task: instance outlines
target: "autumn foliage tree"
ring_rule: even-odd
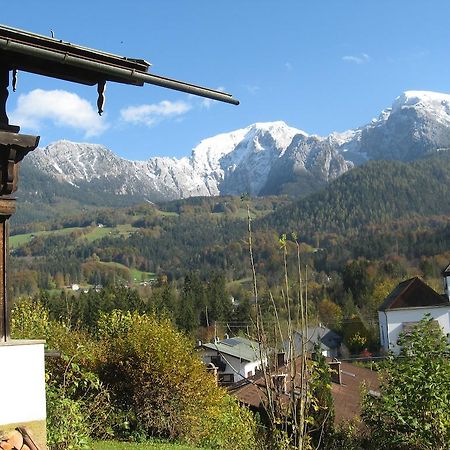
[[[158,318],[153,314],[145,315],[134,312],[113,311],[100,317],[98,324],[98,336],[101,346],[105,351],[100,374],[101,378],[111,390],[114,401],[125,414],[130,427],[146,436],[159,436],[174,439],[182,439],[196,444],[233,450],[249,450],[257,447],[255,435],[256,423],[248,410],[240,407],[235,400],[228,396],[224,390],[216,386],[213,376],[207,372],[202,362],[194,353],[192,342],[182,333],[176,330],[169,319]]]

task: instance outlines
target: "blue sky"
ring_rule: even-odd
[[[107,88],[104,116],[100,119],[95,115],[96,89],[30,74],[20,74],[17,92],[10,95],[8,102],[10,121],[21,126],[24,133],[39,134],[43,145],[59,139],[103,144],[127,159],[146,159],[153,156],[187,156],[201,139],[259,122],[283,120],[291,126],[322,135],[357,127],[368,122],[405,90],[431,90],[450,93],[450,2],[446,0],[329,0],[325,1],[287,0],[230,0],[226,1],[198,0],[137,0],[125,2],[98,0],[70,2],[56,1],[16,0],[2,3],[1,23],[49,36],[52,29],[58,39],[126,56],[142,58],[152,63],[151,72],[214,88],[226,89],[242,102],[239,107],[223,104],[152,86],[135,87],[110,83]]]

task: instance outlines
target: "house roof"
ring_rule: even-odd
[[[338,348],[342,340],[341,336],[326,327],[322,326],[318,326],[314,327],[308,327],[307,331],[307,335],[308,341],[313,348],[315,343],[320,342],[323,349],[334,349]]]
[[[447,297],[439,294],[435,291],[418,277],[414,277],[398,284],[396,288],[386,297],[383,303],[379,308],[379,311],[383,311],[404,308],[430,307],[450,305]]]
[[[450,276],[450,263],[442,272],[443,275],[446,276]]]
[[[341,374],[341,384],[332,383],[332,394],[335,411],[335,423],[340,423],[351,420],[360,415],[361,409],[361,388],[363,383],[368,390],[379,391],[379,382],[377,373],[367,368],[359,367],[347,362],[341,362],[340,366]]]
[[[306,348],[307,352],[313,352],[316,343],[320,343],[322,349],[325,350],[335,349],[339,347],[342,341],[341,336],[326,327],[319,325],[320,326],[308,327],[307,331]],[[298,356],[301,352],[301,332],[297,331],[294,331],[293,336],[293,341],[295,349],[295,356]],[[287,355],[289,353],[289,341],[285,341],[283,344],[283,348]]]
[[[2,25],[0,25],[0,56],[3,66],[11,70],[19,70],[88,85],[92,85],[102,82],[110,81],[141,86],[145,84],[151,84],[213,99],[237,105],[239,102],[227,93],[153,74],[148,73],[150,63],[142,59],[124,57],[77,45],[57,39]]]
[[[256,361],[260,359],[259,349],[259,345],[258,343],[242,337],[235,337],[231,338],[225,339],[216,343],[202,343],[202,347],[208,349],[215,350],[220,353],[228,355],[248,361]]]
[[[266,401],[267,397],[265,391],[265,381],[262,372],[257,372],[256,374],[240,381],[229,387],[228,391],[233,395],[241,402],[250,407],[255,409],[259,409],[262,403]],[[300,385],[301,362],[301,358],[296,358],[295,362],[297,370],[296,371],[296,384]],[[271,375],[287,375],[289,366],[285,365],[279,368]],[[286,404],[289,399],[289,395],[286,393],[277,393],[282,404]],[[289,389],[289,382],[287,386]]]
[[[341,423],[353,419],[361,414],[361,386],[364,383],[368,390],[379,391],[379,383],[377,373],[366,368],[358,367],[346,362],[341,362],[340,366],[341,376],[341,384],[331,383],[331,390],[334,402],[335,416],[335,423]],[[252,377],[243,380],[229,388],[229,392],[233,395],[241,402],[254,409],[259,409],[266,398],[265,391],[265,385],[263,376],[260,373]],[[282,395],[281,401],[288,401],[289,395]],[[281,374],[286,372],[285,367],[278,372]],[[301,360],[298,357],[297,362]]]

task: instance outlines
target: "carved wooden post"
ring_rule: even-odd
[[[36,148],[40,137],[18,134],[19,127],[10,125],[6,112],[6,103],[8,96],[9,74],[8,68],[0,67],[0,342],[4,342],[8,340],[10,336],[10,306],[8,300],[8,269],[7,269],[9,230],[9,220],[11,216],[15,211],[15,199],[10,196],[17,189],[19,164],[25,155]]]
[[[15,199],[9,198],[0,198],[0,249],[1,247],[0,264],[0,335],[1,341],[6,342],[10,336],[10,323],[9,319],[10,313],[10,305],[8,301],[8,296],[7,263],[9,244],[8,246],[9,234],[9,219],[15,211]]]
[[[1,398],[9,408],[0,408],[0,439],[2,448],[15,448],[9,436],[19,433],[20,442],[26,442],[30,449],[46,448],[45,368],[44,359],[44,341],[14,340],[10,339],[10,305],[8,299],[8,263],[9,219],[15,211],[15,199],[10,196],[17,190],[19,164],[26,154],[36,148],[40,137],[19,134],[20,127],[9,124],[6,108],[6,101],[8,97],[9,73],[10,68],[0,63],[0,363],[2,367],[14,367],[14,370],[0,371]],[[28,428],[33,432],[39,442],[39,446],[29,437]]]
[[[8,274],[7,265],[8,251],[9,229],[9,220],[11,216],[15,211],[15,199],[10,196],[17,188],[19,164],[25,155],[36,148],[39,141],[39,137],[19,134],[6,131],[0,131],[0,341],[5,341],[9,339],[9,312],[10,306],[8,302]]]

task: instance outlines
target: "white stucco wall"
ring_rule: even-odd
[[[445,306],[408,308],[404,308],[378,312],[380,329],[380,338],[382,347],[386,350],[391,350],[397,355],[400,349],[397,343],[399,335],[403,330],[403,323],[418,322],[423,319],[426,314],[430,314],[432,318],[438,322],[444,334],[449,336],[450,343],[450,304]]]
[[[450,276],[447,276],[443,278],[444,292],[447,296],[449,299],[450,297]]]
[[[0,343],[0,385],[2,406],[0,410],[0,425],[46,420],[45,378],[44,345],[43,341],[12,341],[7,343]]]
[[[257,369],[258,370],[260,367],[260,361],[255,361],[257,362],[250,362],[246,364],[244,368],[243,377],[247,378],[247,374],[251,371],[251,375],[250,376],[254,375]]]

